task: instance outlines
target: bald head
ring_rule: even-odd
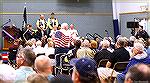
[[[45,72],[51,71],[52,66],[54,66],[54,60],[53,60],[46,56],[42,55],[40,56],[38,56],[35,61],[35,67],[38,71],[43,72],[44,72],[47,73]],[[51,73],[52,72],[50,72],[50,73]]]
[[[44,19],[44,15],[42,13],[40,16],[40,19],[44,20],[42,19]]]

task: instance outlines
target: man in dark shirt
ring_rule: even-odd
[[[143,31],[143,26],[139,26],[139,29],[135,36],[137,39],[142,38],[145,40],[149,38],[149,37],[148,33],[144,30]]]
[[[112,53],[106,49],[110,47],[110,42],[107,40],[103,40],[101,43],[101,45],[102,49],[95,54],[94,59],[97,63],[98,65],[99,63],[99,61],[103,59],[109,59],[112,55]]]
[[[124,48],[126,44],[126,41],[124,37],[119,37],[117,40],[116,44],[116,48],[117,48],[112,54],[112,55],[106,65],[108,67],[114,68],[113,67],[116,62],[118,62],[129,61],[130,57],[129,52]]]

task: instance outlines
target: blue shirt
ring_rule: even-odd
[[[20,68],[16,70],[16,76],[15,83],[21,83],[27,81],[27,77],[32,74],[36,72],[30,67],[26,66],[21,66]]]
[[[132,58],[129,62],[129,63],[126,68],[126,70],[122,72],[122,74],[126,74],[128,70],[130,67],[135,65],[136,64],[141,63],[146,64],[150,64],[150,56],[145,57],[147,58],[140,59]]]

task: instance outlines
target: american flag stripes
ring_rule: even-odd
[[[68,48],[70,43],[70,37],[67,35],[66,35],[60,31],[57,31],[55,35],[55,40],[54,38],[55,46],[56,47]]]

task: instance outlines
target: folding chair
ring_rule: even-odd
[[[116,65],[114,65],[113,70],[118,71],[116,72],[121,72],[125,70],[129,62],[130,61],[126,61],[122,62],[118,62],[114,64]]]
[[[113,70],[110,77],[109,78],[109,79],[112,83],[115,79],[115,77],[113,77],[113,75],[114,71],[121,72],[125,70],[129,62],[130,61],[125,61],[123,62],[119,62],[115,63],[114,68],[113,66]]]
[[[106,67],[106,65],[109,60],[110,59],[103,59],[99,61],[98,67]]]

